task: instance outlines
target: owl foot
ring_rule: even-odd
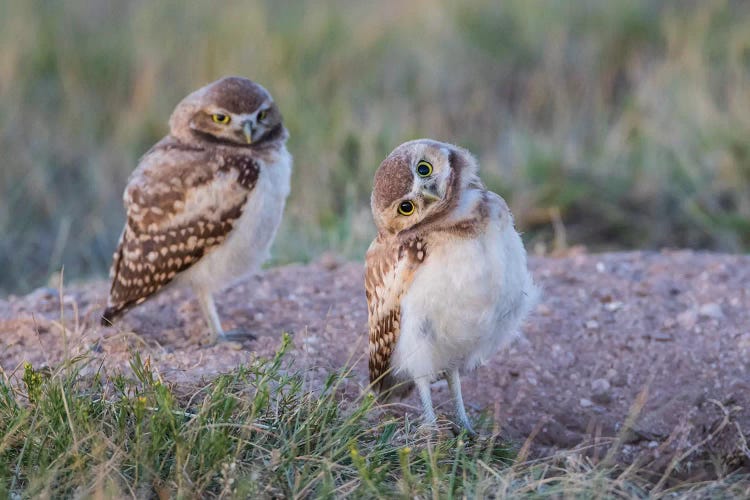
[[[468,426],[462,424],[458,424],[452,423],[452,430],[455,437],[457,437],[463,432],[465,432],[467,438],[472,440],[477,439],[479,435],[470,425]]]
[[[442,419],[438,422],[425,422],[418,427],[416,433],[418,438],[422,438],[434,443],[443,442],[455,437],[450,425],[445,425],[448,423]]]
[[[417,435],[421,437],[425,437],[430,438],[434,436],[439,433],[439,428],[435,422],[425,422],[420,425],[417,429]]]
[[[222,332],[218,337],[219,341],[253,341],[257,340],[256,335],[246,331],[239,329],[233,329],[231,330]]]

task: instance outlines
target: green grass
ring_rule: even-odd
[[[367,393],[355,399],[343,395],[349,374],[344,370],[333,374],[312,393],[305,384],[305,374],[294,371],[288,353],[289,339],[287,335],[273,359],[260,359],[192,388],[164,382],[150,363],[134,352],[128,374],[109,373],[86,358],[73,359],[54,370],[37,370],[28,364],[16,374],[2,374],[0,396],[0,496],[18,498],[111,498],[115,497],[164,498],[326,498],[350,496],[368,498],[480,498],[488,495],[537,498],[708,497],[740,497],[750,492],[750,476],[734,474],[716,480],[692,483],[653,475],[634,467],[622,467],[591,460],[575,449],[541,460],[527,460],[494,434],[474,441],[463,435],[427,434],[406,420],[394,418]]]
[[[123,221],[120,193],[139,156],[165,133],[168,114],[184,94],[224,74],[242,74],[260,81],[273,92],[285,116],[296,164],[291,197],[274,252],[276,263],[310,259],[328,249],[360,259],[374,231],[368,207],[372,175],[382,158],[400,142],[425,135],[461,144],[478,154],[485,182],[508,199],[531,248],[542,253],[563,245],[584,244],[595,249],[685,247],[747,252],[750,244],[750,3],[735,1],[584,0],[537,2],[522,0],[379,2],[332,0],[321,2],[275,1],[187,2],[0,0],[0,148],[3,152],[0,175],[0,290],[25,291],[42,284],[63,265],[74,280],[104,275]]]

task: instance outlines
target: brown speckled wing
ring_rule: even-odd
[[[111,272],[112,284],[107,307],[102,316],[102,323],[108,325],[120,314],[132,306],[139,304],[171,282],[177,275],[199,261],[205,254],[225,240],[242,214],[245,203],[258,178],[259,166],[252,158],[244,154],[235,154],[216,148],[207,150],[184,145],[168,137],[145,154],[130,180],[124,194],[127,221],[114,256]]]
[[[417,266],[426,258],[427,250],[424,240],[414,238],[401,244],[396,237],[384,237],[379,235],[372,243],[366,255],[365,286],[369,317],[369,373],[370,381],[375,389],[382,392],[393,388],[398,381],[390,372],[391,365],[390,361],[400,334],[401,316],[401,299],[408,289]]]

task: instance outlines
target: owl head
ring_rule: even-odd
[[[426,225],[432,222],[456,215],[461,211],[463,194],[472,186],[483,187],[478,175],[478,166],[476,161],[467,150],[453,145],[428,139],[419,139],[402,144],[383,160],[375,174],[371,205],[374,218],[379,231],[387,233],[396,233]]]
[[[170,119],[171,134],[181,140],[188,142],[199,141],[237,146],[256,147],[278,140],[285,140],[288,134],[282,123],[282,116],[270,93],[260,85],[248,79],[240,77],[225,77],[209,84],[188,95],[177,105]]]

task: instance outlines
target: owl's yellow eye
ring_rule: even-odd
[[[212,115],[212,120],[216,123],[224,125],[229,124],[231,120],[230,116],[218,113]]]
[[[258,116],[258,120],[264,120],[267,116],[268,115],[267,110],[263,110],[259,112]]]
[[[416,170],[420,177],[427,177],[431,175],[433,171],[433,167],[429,162],[422,160],[417,165]]]
[[[398,213],[405,216],[409,216],[413,214],[415,210],[414,204],[410,201],[406,200],[406,201],[401,202],[398,208]]]

